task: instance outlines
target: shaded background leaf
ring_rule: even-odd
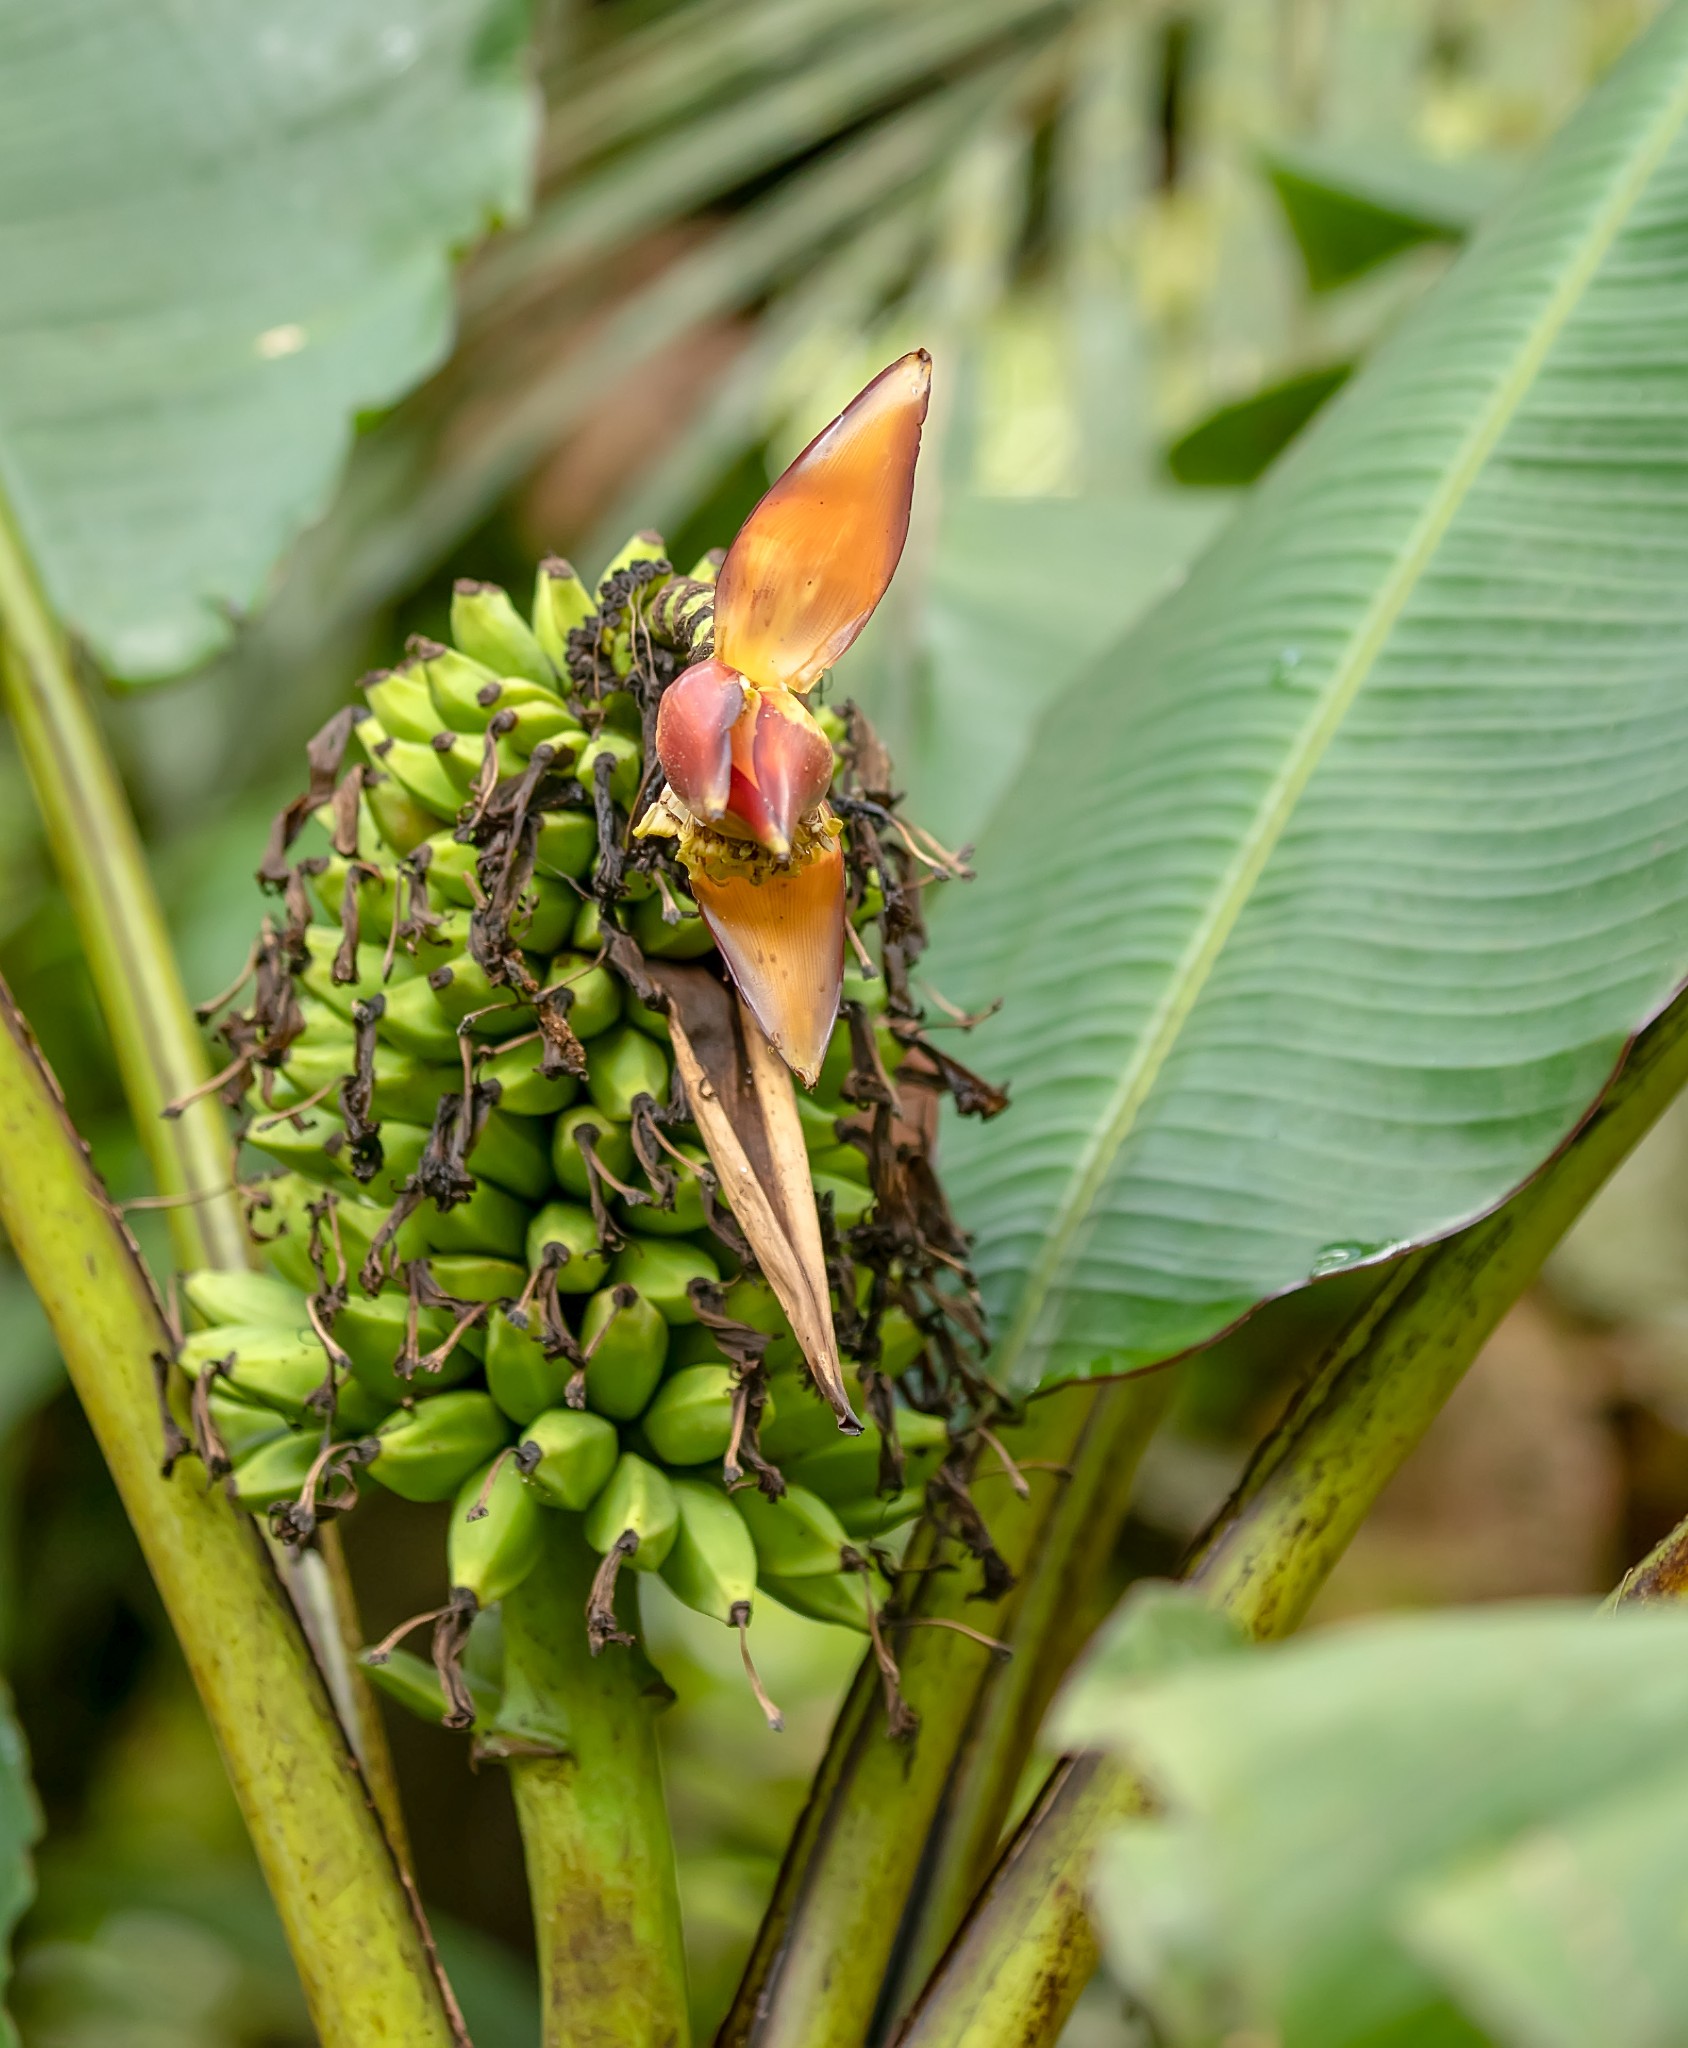
[[[1167,464],[1175,482],[1192,486],[1245,486],[1259,478],[1351,375],[1351,365],[1339,364],[1306,371],[1220,408],[1188,431],[1168,449]]]
[[[278,556],[331,498],[358,413],[388,404],[441,361],[452,333],[449,258],[494,218],[522,211],[537,112],[523,74],[524,0],[291,0],[259,10],[232,0],[192,8],[68,0],[49,9],[11,8],[0,22],[0,248],[10,307],[0,342],[0,480],[55,605],[112,672],[135,681],[180,672],[228,640],[231,616],[254,605]]]
[[[1504,168],[1468,159],[1453,166],[1430,158],[1394,156],[1374,145],[1277,150],[1268,155],[1265,166],[1303,260],[1309,287],[1322,292],[1359,276],[1400,252],[1427,242],[1457,243],[1466,237],[1509,182]]]
[[[1099,1856],[1094,1897],[1111,1969],[1180,2048],[1229,2029],[1266,2028],[1288,2048],[1356,2048],[1360,2042],[1548,2048],[1595,2041],[1645,2048],[1688,2031],[1688,1982],[1673,1935],[1683,1894],[1679,1831],[1686,1790],[1672,1732],[1682,1708],[1684,1615],[1673,1611],[1607,1615],[1562,1603],[1537,1603],[1457,1615],[1397,1618],[1150,1677],[1132,1676],[1132,1639],[1149,1616],[1125,1611],[1110,1627],[1056,1711],[1061,1740],[1122,1751],[1155,1785],[1164,1815],[1122,1827]]]
[[[40,1817],[29,1779],[28,1758],[21,1729],[14,1718],[9,1694],[0,1684],[0,2043],[16,2043],[17,2036],[4,2008],[10,1972],[11,1935],[35,1891],[29,1851],[39,1832]]]

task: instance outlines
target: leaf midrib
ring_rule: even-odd
[[[996,1354],[995,1375],[1013,1385],[1019,1360],[1117,1153],[1126,1140],[1304,790],[1352,706],[1466,495],[1529,391],[1549,353],[1688,116],[1688,65],[1683,65],[1674,89],[1596,218],[1582,250],[1550,294],[1507,375],[1501,378],[1368,610],[1362,617],[1279,773],[1268,787],[1246,834],[1191,936],[1075,1170]]]

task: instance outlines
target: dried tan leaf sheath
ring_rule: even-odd
[[[668,1015],[676,1061],[703,1142],[719,1177],[722,1192],[789,1321],[817,1384],[849,1435],[862,1430],[845,1390],[833,1324],[819,1220],[791,1075],[741,1001],[714,976],[701,969],[651,960],[647,969],[669,998]]]

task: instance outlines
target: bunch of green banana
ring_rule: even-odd
[[[747,1257],[675,1078],[668,1020],[628,961],[720,961],[673,856],[628,832],[654,766],[647,753],[657,687],[709,642],[713,562],[675,577],[655,536],[638,536],[590,590],[565,562],[543,563],[527,617],[500,588],[460,583],[451,607],[452,646],[416,641],[398,667],[365,680],[362,706],[312,747],[312,791],[285,815],[264,872],[287,908],[258,943],[256,1000],[222,1027],[244,1064],[245,1142],[267,1161],[247,1191],[268,1273],[191,1273],[181,1284],[191,1326],[179,1353],[200,1446],[242,1504],[297,1538],[371,1482],[411,1502],[452,1502],[445,1570],[453,1599],[468,1612],[493,1608],[534,1564],[545,1513],[576,1515],[607,1567],[655,1573],[699,1612],[742,1628],[759,1593],[807,1615],[864,1628],[880,1589],[866,1558],[920,1509],[924,1482],[950,1451],[952,1393],[907,1253],[876,1239],[861,1070],[894,1078],[909,1038],[888,1028],[884,978],[846,977],[846,1009],[799,1109],[814,1187],[836,1245],[833,1296],[851,1401],[876,1419],[849,1437],[815,1389],[780,1301]],[[437,1708],[439,1685],[398,1664],[394,1690]],[[850,913],[867,940],[886,899],[871,881]],[[838,747],[845,722],[822,710],[819,724]]]

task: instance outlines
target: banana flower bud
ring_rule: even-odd
[[[845,881],[837,821],[825,801],[834,765],[830,743],[802,696],[857,638],[891,580],[906,541],[915,467],[930,386],[930,357],[918,349],[888,367],[798,456],[751,513],[724,561],[716,589],[714,654],[681,674],[662,696],[655,749],[669,786],[637,830],[675,837],[698,904],[747,1003],[772,1044],[802,1079],[813,1085],[837,1014],[843,971]]]

